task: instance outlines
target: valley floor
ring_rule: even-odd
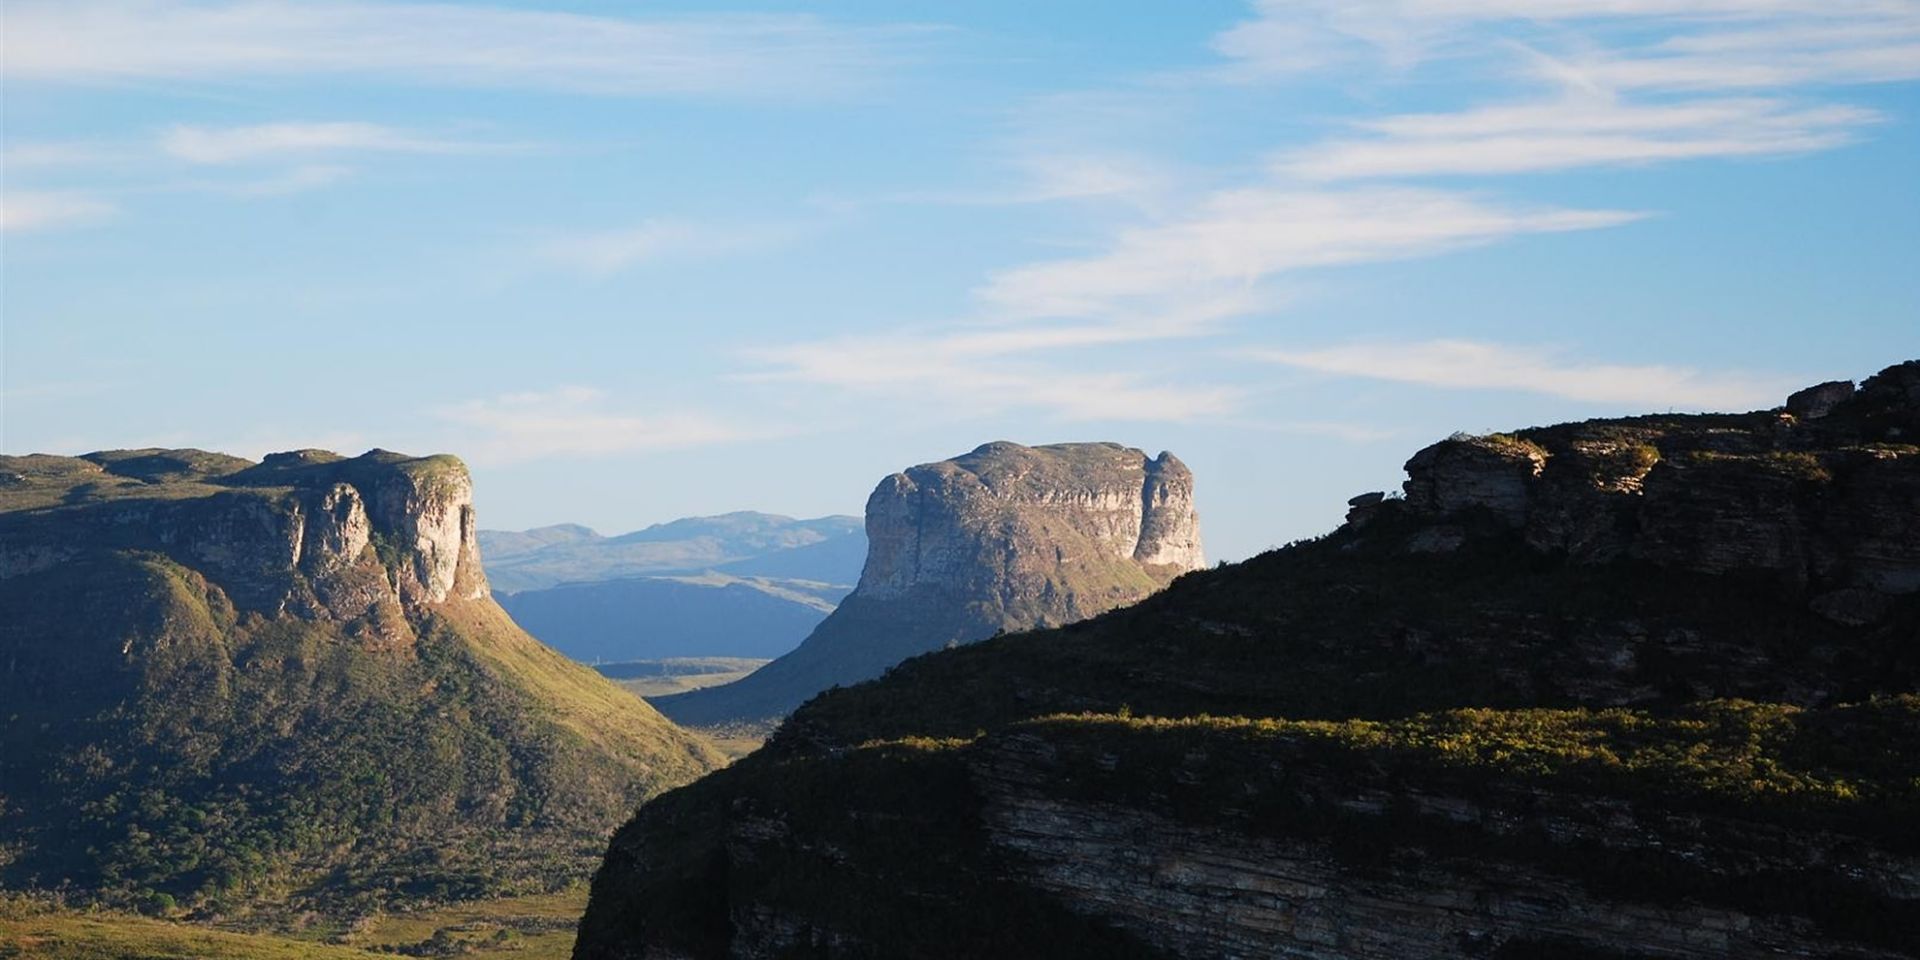
[[[0,899],[0,960],[292,960],[367,960],[405,956],[513,957],[519,960],[565,960],[571,953],[577,919],[584,910],[588,890],[583,886],[557,893],[463,903],[432,910],[376,917],[356,923],[346,932],[304,931],[296,935],[237,931],[105,911],[83,911],[59,908],[22,898]]]

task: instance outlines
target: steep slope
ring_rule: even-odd
[[[0,801],[0,879],[10,886],[63,887],[113,903],[229,914],[272,899],[288,910],[543,888],[577,875],[598,838],[645,797],[698,776],[717,763],[711,750],[608,681],[532,640],[491,600],[476,544],[471,480],[454,457],[411,458],[378,450],[350,460],[316,450],[274,455],[259,464],[199,451],[146,450],[0,458]]]
[[[1203,562],[1189,470],[1168,452],[1151,459],[1139,450],[1103,442],[1032,447],[1001,442],[986,444],[959,458],[917,466],[882,480],[867,502],[868,556],[857,587],[797,649],[736,683],[657,699],[654,704],[681,723],[704,725],[777,718],[823,689],[872,678],[909,656],[1011,630],[1068,623],[1138,600]]]
[[[1340,531],[1229,567],[1190,574],[1142,603],[1081,623],[917,657],[875,682],[827,692],[796,712],[760,753],[649,804],[615,838],[596,882],[575,957],[980,956],[1407,958],[1915,957],[1920,933],[1920,446],[1920,360],[1795,397],[1780,412],[1599,421],[1438,443],[1409,461],[1405,499],[1362,495]]]

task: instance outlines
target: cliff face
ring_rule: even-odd
[[[1782,410],[1739,416],[1677,418],[1656,417],[1574,424],[1490,437],[1457,437],[1426,448],[1407,461],[1406,508],[1436,524],[1425,532],[1427,548],[1454,541],[1449,516],[1474,511],[1522,534],[1531,546],[1588,564],[1626,558],[1694,572],[1762,575],[1815,595],[1815,603],[1842,615],[1859,615],[1860,591],[1900,595],[1920,591],[1920,433],[1912,412],[1920,406],[1920,364],[1908,363],[1885,370],[1855,390],[1850,382],[1823,384],[1795,395]]]
[[[0,792],[8,811],[0,830],[0,880],[10,885],[70,886],[113,902],[142,904],[164,895],[179,904],[224,911],[248,909],[258,891],[293,888],[295,905],[375,902],[406,881],[418,896],[471,896],[500,885],[560,882],[580,871],[582,853],[639,799],[710,770],[717,758],[642,703],[524,635],[491,600],[476,543],[471,479],[458,459],[373,452],[351,460],[317,450],[273,455],[258,463],[186,449],[0,458],[0,697],[9,715],[0,752]]]
[[[1637,960],[1742,956],[1913,958],[1920,924],[1920,596],[1910,578],[1920,504],[1920,363],[1904,363],[1853,388],[1827,384],[1773,412],[1597,421],[1442,442],[1412,458],[1404,498],[1362,495],[1344,527],[1323,538],[1187,577],[1136,605],[1063,628],[1005,637],[908,661],[879,681],[825,693],[795,713],[760,753],[644,807],[610,845],[576,949],[577,958],[984,955]]]
[[[1101,442],[1032,447],[999,441],[947,461],[921,465],[883,479],[866,503],[868,556],[857,587],[799,648],[739,682],[657,700],[659,709],[682,723],[709,724],[780,717],[822,689],[873,678],[907,657],[1006,631],[1070,623],[1146,597],[1180,574],[1204,565],[1190,471],[1169,452],[1152,459],[1139,450]]]

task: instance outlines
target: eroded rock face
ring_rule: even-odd
[[[1107,444],[1068,444],[1034,448],[1000,441],[951,460],[917,466],[881,481],[867,504],[868,559],[855,594],[882,601],[926,589],[1012,596],[1032,585],[1057,582],[1078,567],[1097,574],[1102,566],[1164,568],[1175,574],[1204,565],[1190,471],[1169,452],[1151,460],[1138,450]],[[1091,609],[1111,606],[1105,598],[1071,591],[1052,600],[1062,619],[1081,619]]]
[[[1627,557],[1694,572],[1764,574],[1795,590],[1865,589],[1888,594],[1920,593],[1920,499],[1916,499],[1920,456],[1920,360],[1890,367],[1855,389],[1848,380],[1821,384],[1792,394],[1783,412],[1595,421],[1527,431],[1512,437],[1456,437],[1419,451],[1407,464],[1406,508],[1435,521],[1473,513],[1522,534],[1534,547],[1592,563]]]
[[[8,513],[6,535],[0,547],[0,579],[40,571],[72,555],[76,542],[99,548],[150,550],[208,574],[243,608],[270,614],[290,611],[348,621],[384,601],[416,606],[485,598],[488,592],[478,553],[470,478],[463,464],[451,457],[413,458],[377,450],[350,460],[320,450],[272,454],[256,465],[228,457],[217,460],[218,472],[203,476],[167,474],[163,483],[138,472],[155,461],[185,461],[198,451],[153,451],[134,458],[111,453],[78,458],[4,458],[22,465],[8,492],[31,508]]]
[[[1204,563],[1190,470],[1169,452],[1155,457],[1113,443],[1080,443],[1033,447],[997,441],[950,460],[920,465],[881,480],[865,508],[869,555],[857,587],[799,648],[739,682],[655,700],[663,712],[683,723],[708,724],[771,718],[785,714],[820,690],[873,678],[907,657],[1001,632],[1069,623],[1136,601]]]

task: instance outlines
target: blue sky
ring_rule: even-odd
[[[9,454],[159,445],[260,453],[303,446],[459,453],[474,467],[483,526],[512,528],[575,520],[612,532],[691,514],[750,508],[798,514],[856,513],[881,475],[992,441],[1112,440],[1178,454],[1195,469],[1209,553],[1230,560],[1331,527],[1350,494],[1397,485],[1405,457],[1442,435],[1651,410],[1761,409],[1804,383],[1861,376],[1920,352],[1920,0],[1301,0],[1260,3],[785,3],[729,11],[694,4],[9,1],[5,8],[4,435]]]

